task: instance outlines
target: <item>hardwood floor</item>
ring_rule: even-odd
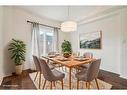
[[[113,89],[127,89],[127,79],[122,78],[118,75],[120,74],[114,74],[116,73],[109,72],[102,70],[100,70],[98,78],[104,81],[113,85],[112,88]]]
[[[27,71],[23,71],[22,75],[18,76],[14,74],[11,76],[9,76],[4,78],[2,83],[0,87],[0,89],[36,89],[36,88],[31,80],[29,76],[29,73],[34,72],[30,70],[25,70]],[[127,89],[127,79],[120,78],[118,74],[113,73],[102,70],[100,70],[98,77],[100,79],[113,85],[112,88],[113,89]]]
[[[30,70],[25,70],[27,71],[23,71],[22,75],[19,76],[14,74],[11,76],[6,77],[4,78],[2,83],[0,87],[0,89],[36,89],[36,88],[31,80],[29,76],[29,73],[33,72]]]

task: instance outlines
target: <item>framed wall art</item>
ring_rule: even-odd
[[[94,31],[96,32],[83,33],[79,35],[79,40],[80,42],[79,41],[80,45],[80,49],[101,49],[102,47],[102,31]]]

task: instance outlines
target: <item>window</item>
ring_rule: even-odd
[[[55,32],[54,29],[54,28],[47,27],[43,26],[40,26],[40,39],[39,37],[40,41],[40,54],[43,55],[47,55],[49,52],[57,50],[55,49],[55,45],[56,41],[55,39],[57,39],[54,37],[58,37],[54,35],[57,34],[53,32]]]

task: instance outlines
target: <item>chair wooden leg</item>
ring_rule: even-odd
[[[99,89],[99,85],[96,77],[95,80],[98,90]]]
[[[79,80],[77,78],[77,89],[79,89]]]
[[[87,85],[87,81],[86,84],[86,90],[88,88]]]
[[[59,69],[60,71],[60,65],[58,65]]]
[[[64,69],[62,65],[61,67],[64,72]]]
[[[37,71],[35,78],[34,77],[34,81],[35,81],[37,77],[38,73]]]
[[[76,67],[76,73],[80,72],[79,71],[78,67],[77,69]]]
[[[65,72],[67,72],[66,66],[65,68],[64,66]]]
[[[52,80],[50,83],[50,89],[52,89]]]
[[[88,89],[90,89],[90,82],[87,82]]]
[[[43,89],[45,88],[46,81],[45,79],[43,86],[42,90]]]
[[[54,81],[53,84],[54,88],[56,86]]]
[[[39,88],[40,90],[41,80],[41,73],[40,71],[39,82]]]
[[[61,80],[61,81],[62,91],[63,89],[63,80]]]

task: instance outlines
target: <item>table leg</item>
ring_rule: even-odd
[[[71,66],[69,69],[69,89],[71,89]]]

